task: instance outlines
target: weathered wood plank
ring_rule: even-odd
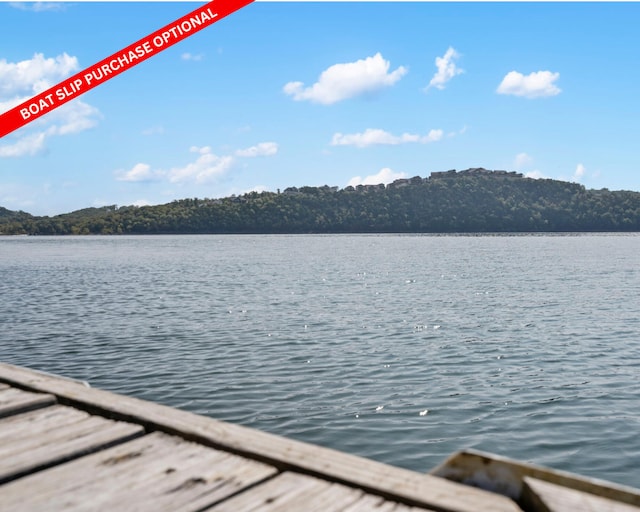
[[[0,422],[0,482],[4,482],[32,472],[64,462],[112,445],[129,440],[144,433],[144,429],[139,425],[114,421],[62,406],[56,406],[10,417]]]
[[[85,387],[76,383],[32,372],[26,369],[0,363],[0,381],[16,384],[36,391],[49,392],[56,395],[61,403],[66,403],[113,418],[129,420],[172,434],[176,434],[201,443],[226,450],[273,465],[283,470],[294,470],[359,488],[407,504],[427,507],[440,511],[463,512],[475,512],[482,509],[498,512],[515,512],[521,509],[510,499],[481,490],[467,487],[441,478],[409,471],[333,450],[315,446],[247,428],[222,422],[164,406]]]
[[[54,405],[48,407],[4,418],[0,420],[0,443],[6,444],[5,439],[15,442],[16,440],[25,439],[36,436],[53,428],[60,427],[83,420],[89,416],[87,412],[60,405]]]
[[[253,489],[249,492],[243,493],[217,505],[210,510],[214,512],[274,512],[303,510],[307,512],[341,510],[354,503],[363,496],[363,491],[300,474],[285,472]]]
[[[50,394],[36,393],[8,387],[0,390],[0,418],[54,404],[56,398]]]
[[[244,493],[235,496],[210,509],[210,512],[277,512],[294,511],[317,512],[373,512],[410,512],[419,510],[373,495],[366,494],[361,490],[330,482],[306,475],[289,472],[285,472]],[[421,512],[428,509],[420,508]]]
[[[537,512],[565,512],[570,511],[593,512],[639,512],[640,508],[634,506],[587,493],[564,487],[530,477],[525,477],[522,501],[528,508]]]
[[[505,457],[474,450],[466,450],[450,456],[443,464],[433,470],[431,474],[509,496],[519,502],[523,489],[523,479],[527,476],[559,485],[568,488],[586,492],[624,503],[640,507],[640,493],[636,489],[609,482],[513,460]]]
[[[395,502],[385,500],[379,496],[371,495],[365,495],[356,502],[343,509],[341,512],[419,512],[417,511],[423,512],[427,509],[412,507]]]
[[[189,442],[157,432],[134,440],[16,480],[0,487],[0,500],[3,512],[38,510],[74,512],[89,510],[136,510],[141,511],[176,510],[201,510],[245,488],[276,474],[276,468]]]

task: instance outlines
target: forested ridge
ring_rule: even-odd
[[[36,217],[23,212],[13,212],[0,207],[0,234],[56,235],[75,234],[174,234],[219,233],[452,233],[461,232],[557,232],[640,231],[640,192],[627,191],[589,190],[579,184],[562,181],[525,178],[518,174],[501,171],[488,171],[480,168],[457,172],[434,173],[428,178],[416,177],[386,185],[349,187],[342,189],[335,187],[292,187],[280,192],[257,192],[217,199],[184,199],[161,205],[90,208],[52,217]]]

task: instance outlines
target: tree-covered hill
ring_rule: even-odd
[[[321,233],[420,232],[441,233],[464,232],[547,232],[640,231],[640,192],[599,190],[588,190],[579,184],[560,181],[523,178],[520,174],[485,170],[480,168],[457,172],[434,173],[428,178],[415,177],[408,180],[397,180],[392,184],[338,188],[329,186],[289,188],[281,192],[252,193],[219,199],[185,199],[158,206],[91,208],[53,217],[20,217],[0,213],[0,234],[153,234],[186,233]]]
[[[12,211],[0,206],[0,227],[4,224],[14,222],[19,223],[33,218],[30,214],[20,211]]]
[[[33,217],[29,214],[21,211],[18,212],[9,210],[3,207],[0,207],[0,222],[7,222],[15,220],[24,220]]]

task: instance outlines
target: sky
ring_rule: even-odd
[[[0,140],[0,206],[39,215],[54,215],[92,206],[161,204],[184,198],[212,198],[298,186],[344,186],[362,183],[387,183],[401,177],[428,176],[431,172],[476,167],[523,172],[526,176],[580,182],[588,188],[640,191],[640,99],[638,94],[640,81],[640,3],[266,2],[256,2],[156,55]],[[0,113],[5,111],[183,16],[202,3],[176,2],[146,2],[0,3]]]

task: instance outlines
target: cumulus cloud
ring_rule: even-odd
[[[585,166],[581,163],[579,163],[576,168],[573,175],[572,180],[575,181],[580,181],[585,174],[586,170]]]
[[[234,160],[232,156],[218,156],[214,154],[209,146],[203,147],[192,146],[190,151],[199,155],[195,161],[191,162],[185,166],[171,169],[167,175],[170,182],[194,181],[199,184],[209,182],[225,173],[232,167]]]
[[[374,55],[354,62],[335,64],[322,72],[317,82],[311,86],[305,87],[303,82],[297,81],[287,83],[283,88],[285,94],[292,96],[294,100],[301,101],[306,100],[326,105],[332,104],[361,95],[374,92],[393,85],[407,73],[407,69],[401,66],[389,73],[390,62],[384,59],[379,52]]]
[[[29,96],[39,93],[80,69],[77,58],[64,53],[55,57],[45,58],[42,53],[37,53],[30,59],[13,63],[0,58],[0,95],[5,96],[22,93],[30,93]]]
[[[236,156],[243,157],[247,157],[270,156],[276,154],[278,150],[278,144],[274,142],[263,142],[251,147],[244,149],[235,151]]]
[[[331,145],[336,146],[354,146],[362,148],[374,145],[396,145],[408,143],[426,143],[438,141],[443,137],[443,131],[439,129],[432,129],[428,134],[423,136],[414,134],[405,133],[398,136],[392,134],[381,129],[367,129],[361,133],[348,134],[334,133],[332,140]]]
[[[0,158],[28,156],[36,155],[44,150],[45,133],[42,132],[23,137],[13,144],[4,145],[0,146]]]
[[[47,122],[52,124],[47,130],[47,135],[64,135],[82,132],[95,126],[101,116],[98,109],[90,105],[79,100],[75,100],[65,104],[48,114]]]
[[[347,186],[368,185],[375,185],[383,183],[386,184],[390,183],[397,179],[408,178],[407,174],[403,172],[396,172],[389,168],[383,168],[376,174],[367,176],[364,178],[357,176],[350,179]]]
[[[514,166],[516,170],[520,170],[524,168],[529,167],[533,162],[533,158],[525,152],[517,154],[514,160]]]
[[[497,94],[514,95],[531,99],[558,95],[562,90],[553,83],[559,78],[560,74],[549,71],[543,71],[533,72],[526,76],[516,71],[510,71],[503,79],[497,89]]]
[[[36,53],[31,59],[15,62],[10,62],[0,58],[0,113],[7,111],[59,82],[79,69],[78,59],[65,53],[54,57],[46,58],[42,53]],[[24,134],[16,142],[0,146],[0,157],[13,157],[30,156],[43,152],[46,148],[46,140],[53,136],[61,136],[78,133],[96,126],[101,114],[97,108],[79,100],[74,100],[52,111],[36,121],[25,126],[20,132]]]
[[[119,181],[137,182],[152,181],[161,178],[162,173],[158,171],[152,171],[150,165],[143,163],[138,163],[133,168],[128,171],[116,171],[116,179]]]
[[[443,57],[436,57],[435,62],[437,70],[425,90],[427,90],[433,87],[441,90],[445,88],[445,84],[457,75],[461,74],[465,71],[458,67],[455,62],[461,55],[452,47],[449,47]]]
[[[2,101],[0,98],[0,114],[8,111],[26,101],[30,97],[15,97],[8,100]]]
[[[183,183],[190,182],[200,184],[213,181],[231,170],[237,162],[237,157],[271,156],[277,152],[278,145],[273,142],[264,142],[243,150],[239,150],[231,155],[215,155],[210,146],[192,146],[189,151],[195,155],[190,162],[182,166],[175,167],[168,170],[156,169],[146,163],[138,163],[129,170],[116,170],[114,174],[117,181],[135,182],[166,181],[173,183]]]
[[[33,125],[37,130],[21,137],[15,143],[0,145],[0,157],[15,157],[32,156],[46,151],[46,140],[53,136],[62,136],[81,132],[96,126],[101,115],[98,109],[79,100],[74,100],[49,113],[43,118],[36,121]],[[28,130],[31,126],[27,125],[24,129]]]

